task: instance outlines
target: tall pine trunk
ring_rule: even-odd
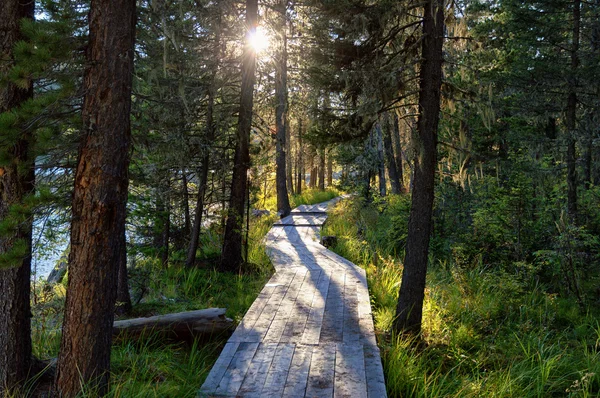
[[[318,151],[319,160],[318,171],[318,186],[319,190],[324,190],[325,188],[325,172],[326,164],[325,153],[325,149],[323,148]]]
[[[31,217],[26,219],[8,233],[5,231],[0,237],[0,396],[15,388],[21,386],[27,377],[31,361],[30,283],[31,263]],[[20,206],[25,196],[33,193],[35,176],[33,166],[34,160],[30,154],[31,134],[23,130],[18,135],[16,142],[2,150],[10,162],[4,162],[0,169],[0,222],[8,221],[10,209],[14,206]],[[5,76],[13,65],[13,48],[16,42],[22,39],[20,28],[20,19],[25,18],[34,19],[34,3],[17,0],[3,0],[0,11],[0,76]],[[31,84],[27,89],[20,89],[11,83],[0,86],[0,113],[13,110],[25,101],[31,98],[33,93]],[[17,124],[14,129],[22,129]]]
[[[378,163],[378,169],[379,189],[379,193],[381,197],[386,196],[387,192],[386,180],[385,169],[386,171],[385,165],[384,148],[383,135],[380,123],[376,123],[376,128],[377,155]]]
[[[398,115],[394,112],[393,123],[392,121],[393,133],[391,139],[392,139],[392,143],[394,155],[394,159],[399,183],[399,192],[404,194],[407,190],[404,184],[404,175],[403,164],[402,147],[401,142],[399,120]]]
[[[385,158],[385,164],[386,164],[390,181],[391,189],[392,194],[401,194],[401,184],[398,175],[392,142],[392,126],[390,122],[389,114],[385,114],[385,122],[383,132],[383,142]]]
[[[581,4],[581,0],[573,0],[573,25],[571,55],[571,68],[569,80],[569,90],[567,102],[566,116],[567,140],[567,208],[569,217],[574,223],[577,219],[577,185],[576,162],[576,150],[577,96],[577,81],[576,76],[579,63],[580,24]]]
[[[432,215],[436,161],[437,134],[440,109],[440,96],[442,76],[442,53],[444,29],[444,0],[426,0],[424,7],[422,57],[420,75],[419,112],[416,141],[419,152],[414,161],[414,183],[408,229],[408,235],[402,280],[393,327],[396,332],[417,334],[421,332],[422,311],[426,279],[429,242],[432,228]]]
[[[301,196],[302,192],[302,187],[304,180],[304,174],[303,149],[302,145],[303,129],[303,123],[302,118],[298,118],[298,135],[297,158],[297,164],[296,171],[297,175],[296,188],[296,194]]]
[[[255,79],[256,56],[246,36],[242,67],[242,83],[235,155],[234,160],[234,167],[231,186],[231,195],[225,229],[221,260],[221,269],[233,272],[238,272],[243,262],[242,253],[242,232],[244,216],[244,205],[246,200],[247,182],[247,173],[250,167],[249,145],[253,108],[253,95]],[[246,0],[246,25],[247,35],[256,29],[257,23],[257,0]]]
[[[131,141],[130,118],[136,2],[132,0],[92,0],[89,15],[89,45],[87,51],[87,66],[84,79],[83,130],[81,137],[75,177],[72,211],[71,248],[69,259],[69,275],[61,344],[57,368],[56,385],[57,393],[64,398],[76,397],[84,384],[101,396],[108,391],[112,330],[118,271],[121,260],[126,211],[129,156]]]
[[[287,90],[287,47],[286,22],[287,0],[279,0],[277,7],[277,24],[276,28],[278,37],[277,50],[275,56],[276,67],[275,80],[275,89],[277,102],[276,109],[276,177],[277,209],[281,217],[289,215],[291,210],[288,196],[287,175],[286,167],[287,163],[286,148],[287,150],[286,137],[288,99]]]
[[[132,308],[131,296],[130,296],[128,279],[126,238],[125,229],[123,229],[122,240],[120,251],[120,257],[118,273],[117,292],[115,311],[115,315],[123,315],[129,313]]]

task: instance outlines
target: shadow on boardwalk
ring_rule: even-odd
[[[326,209],[338,199],[312,206],[301,206],[293,211],[291,215],[277,222],[265,237],[265,244],[276,271],[254,302],[229,340],[200,390],[199,397],[366,397],[379,398],[386,397],[384,380],[379,351],[376,344],[365,271],[342,257],[328,250],[319,243],[319,231],[326,219]]]

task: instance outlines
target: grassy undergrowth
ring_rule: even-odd
[[[213,230],[202,233],[198,256],[200,267],[186,270],[181,264],[181,256],[174,252],[171,266],[167,270],[162,267],[158,258],[145,256],[136,257],[136,267],[130,270],[130,287],[133,293],[134,306],[130,317],[148,316],[213,307],[227,308],[227,316],[239,322],[255,299],[273,271],[262,241],[277,217],[273,214],[251,219],[248,255],[250,265],[248,270],[242,274],[222,273],[214,269],[220,255],[220,238]],[[111,397],[196,397],[197,392],[219,355],[228,336],[217,336],[208,342],[169,343],[154,335],[135,341],[118,341],[113,345],[111,364]],[[64,285],[59,285],[48,291],[39,286],[34,295],[33,340],[34,355],[45,360],[57,357],[60,344],[60,332],[65,293]],[[338,195],[336,190],[321,191],[309,190],[302,195],[291,197],[292,206],[317,203],[328,200]],[[85,391],[81,396],[94,397],[94,391]],[[275,203],[274,199],[267,198],[268,203]]]
[[[600,397],[600,321],[596,305],[581,310],[575,299],[549,292],[524,266],[518,267],[519,271],[511,273],[476,262],[467,267],[459,267],[452,258],[438,259],[431,255],[424,311],[423,338],[425,344],[416,345],[406,338],[394,336],[390,331],[402,274],[402,248],[405,240],[409,204],[407,198],[390,197],[385,205],[365,205],[357,198],[341,202],[329,218],[324,233],[339,237],[334,251],[366,268],[377,332],[380,343],[389,397]]]

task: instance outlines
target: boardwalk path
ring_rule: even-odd
[[[266,236],[265,243],[276,272],[263,289],[229,340],[200,390],[200,396],[275,397],[321,397],[384,398],[386,394],[381,360],[375,337],[365,271],[347,260],[328,250],[319,243],[319,230],[327,218],[326,209],[338,199],[316,205],[298,207],[287,217],[276,223]]]

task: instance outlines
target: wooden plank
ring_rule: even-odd
[[[238,349],[230,363],[215,392],[216,395],[235,395],[239,389],[242,383],[248,369],[250,361],[251,361],[258,347],[258,343],[240,343]]]
[[[335,378],[334,397],[338,398],[367,398],[367,389],[365,368],[364,353],[362,344],[346,344],[342,343],[337,345],[336,350],[335,373]]]
[[[344,289],[345,273],[333,272],[333,277],[328,290],[327,298],[325,304],[325,311],[323,317],[320,339],[319,342],[342,342],[343,325],[344,303]]]
[[[296,345],[293,358],[283,392],[283,397],[298,398],[305,396],[313,349],[314,346]]]
[[[381,360],[380,351],[376,345],[365,344],[364,347],[365,365],[365,369],[367,385],[367,393],[369,398],[386,398],[387,396],[383,369]]]
[[[324,277],[320,279],[315,292],[305,327],[303,333],[301,341],[304,344],[319,344],[319,340],[321,332],[323,318],[325,310],[326,299],[328,295],[329,289],[331,282],[331,272],[323,272]]]
[[[292,282],[292,280],[285,286],[281,286],[281,290],[276,290],[272,295],[260,316],[255,323],[252,329],[251,338],[246,337],[246,341],[261,342],[266,334],[281,305],[282,302]],[[304,269],[297,269],[294,273],[293,279],[300,278],[304,278],[306,270]]]
[[[279,342],[282,334],[289,319],[302,286],[306,277],[308,270],[304,268],[297,271],[296,275],[290,285],[269,327],[263,340],[265,342]]]
[[[313,351],[311,359],[311,364],[307,384],[306,396],[313,398],[329,398],[333,397],[336,356],[336,344],[332,343],[322,344],[313,347]]]
[[[260,317],[265,308],[271,300],[272,295],[286,288],[289,282],[295,274],[295,272],[277,272],[269,281],[265,286],[257,298],[251,306],[229,340],[229,342],[241,342],[246,340],[249,335],[253,333],[255,323]]]
[[[362,275],[362,277],[357,284],[357,301],[358,299],[357,307],[359,322],[360,340],[366,344],[376,346],[376,340],[369,294],[366,279],[366,275]]]
[[[284,388],[288,375],[295,349],[295,344],[279,344],[267,375],[264,387],[261,394],[261,398],[281,397],[284,390]]]
[[[357,278],[353,276],[351,272],[346,272],[344,291],[344,309],[343,332],[343,342],[348,344],[358,342],[360,338],[359,318],[358,309],[357,288],[357,284],[360,283]]]
[[[301,289],[301,293],[297,298],[293,308],[280,339],[280,342],[286,343],[291,342],[300,342],[303,334],[310,311],[314,297],[319,281],[326,276],[324,272],[320,271],[312,272],[305,279]]]
[[[247,398],[257,397],[258,398],[261,396],[262,391],[266,378],[277,348],[277,344],[271,343],[261,343],[249,367],[249,369],[238,393],[238,394]]]
[[[217,388],[232,360],[240,344],[236,342],[227,342],[220,355],[208,375],[200,390],[202,393],[213,393]]]

